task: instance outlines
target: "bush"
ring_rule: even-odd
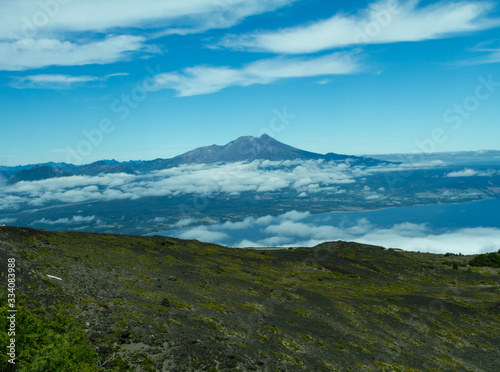
[[[0,358],[0,363],[6,367],[2,371],[44,371],[49,372],[66,371],[85,372],[96,371],[99,359],[82,328],[80,323],[70,315],[68,310],[53,309],[52,314],[42,308],[34,310],[29,309],[25,302],[17,291],[16,296],[16,328],[15,332],[16,356],[16,364],[14,365],[8,362],[9,357],[3,351]],[[0,299],[0,347],[2,351],[6,350],[11,338],[6,331],[9,325],[7,320],[8,308],[6,296],[2,295]]]
[[[496,253],[489,253],[487,254],[482,254],[475,257],[471,260],[470,259],[469,264],[472,266],[487,266],[495,268],[500,268],[500,254]]]

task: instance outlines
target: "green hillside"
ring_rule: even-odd
[[[0,226],[1,289],[2,329],[7,328],[7,259],[16,258],[16,342],[17,364],[12,368],[3,351],[0,370],[36,371],[93,371],[97,370],[140,371],[499,371],[500,329],[500,268],[481,266],[482,261],[471,256],[414,253],[348,242],[330,242],[311,248],[271,250],[232,249],[216,245],[157,236],[149,237],[53,232]],[[2,331],[0,338],[2,351],[8,347],[7,331]]]

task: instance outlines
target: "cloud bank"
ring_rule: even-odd
[[[436,253],[450,253],[475,254],[500,250],[500,229],[492,227],[477,227],[437,229],[427,224],[405,222],[397,223],[385,228],[376,225],[375,221],[364,218],[355,219],[338,223],[333,223],[329,220],[328,215],[312,215],[308,212],[302,212],[292,211],[279,216],[267,216],[259,218],[250,217],[240,222],[231,222],[196,227],[176,232],[170,232],[169,235],[184,239],[194,239],[243,248],[248,247],[311,247],[326,241],[344,240],[382,246],[388,248],[398,248],[410,251],[418,251]],[[250,241],[249,236],[254,237]]]
[[[237,162],[233,163],[184,165],[141,175],[119,174],[103,174],[99,176],[76,176],[56,178],[30,182],[24,181],[8,186],[0,187],[0,210],[9,210],[19,208],[42,207],[49,204],[73,204],[94,201],[133,200],[148,197],[173,197],[184,195],[212,196],[221,194],[236,195],[246,192],[254,192],[258,194],[290,190],[302,198],[317,194],[341,194],[364,177],[379,173],[412,169],[417,166],[408,164],[368,167],[352,165],[348,162],[325,162],[321,160],[304,160],[282,161],[256,160],[251,162]],[[375,191],[362,189],[360,192],[368,199],[382,198],[387,191],[383,188]],[[418,164],[422,168],[433,165]]]
[[[446,177],[452,178],[467,177],[490,177],[500,173],[499,172],[494,170],[480,171],[468,168],[464,169],[465,170],[451,172],[446,174]]]

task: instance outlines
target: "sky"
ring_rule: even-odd
[[[366,154],[460,151],[499,149],[500,85],[500,1],[453,1],[380,0],[374,1],[276,0],[142,0],[76,0],[0,1],[0,165],[32,164],[51,161],[84,164],[103,159],[142,160],[172,157],[197,147],[215,144],[222,145],[243,135],[259,136],[264,133],[292,146],[319,153]]]

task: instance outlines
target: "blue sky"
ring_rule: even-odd
[[[0,1],[0,110],[1,114],[0,165],[13,165],[51,161],[82,163],[114,158],[118,160],[168,158],[203,145],[224,144],[242,135],[268,134],[285,143],[308,150],[323,153],[367,154],[499,149],[500,127],[500,3],[496,1],[420,1],[220,0],[144,1],[116,0],[36,0]]]

